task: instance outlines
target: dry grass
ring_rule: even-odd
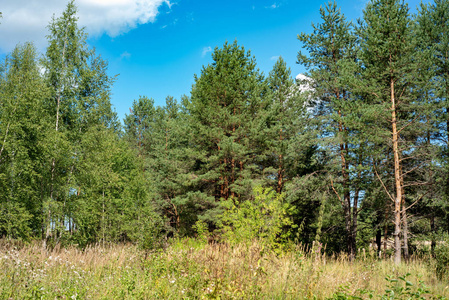
[[[76,248],[56,249],[48,253],[42,252],[40,244],[36,244],[19,247],[3,242],[0,248],[0,299],[7,299],[267,299],[324,299],[334,297],[340,292],[340,299],[348,299],[352,294],[367,299],[369,294],[362,293],[369,291],[378,299],[384,294],[387,285],[386,276],[396,277],[411,273],[407,280],[414,283],[413,290],[417,289],[417,282],[424,281],[432,294],[449,297],[449,282],[438,281],[429,260],[417,260],[394,268],[392,261],[379,260],[361,254],[357,260],[351,263],[344,257],[330,258],[312,253],[306,254],[300,247],[278,254],[267,250],[257,242],[250,245],[231,246],[224,244],[205,245],[193,240],[182,240],[174,243],[164,251],[146,254],[131,245],[113,245],[106,247],[91,247],[82,251]]]

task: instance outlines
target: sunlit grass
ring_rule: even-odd
[[[384,295],[388,284],[384,277],[390,276],[394,278],[410,273],[406,280],[414,284],[410,289],[417,290],[422,280],[433,296],[449,296],[449,282],[437,280],[431,259],[417,259],[395,268],[391,260],[378,260],[368,254],[360,253],[357,260],[351,263],[344,257],[328,257],[314,253],[305,253],[301,247],[293,247],[280,253],[274,253],[256,242],[249,245],[205,244],[192,239],[174,241],[166,250],[146,253],[130,245],[113,245],[105,247],[91,247],[81,250],[76,248],[56,249],[47,253],[43,252],[39,244],[35,244],[18,247],[3,241],[0,251],[0,299],[223,299],[324,299],[340,295],[341,299],[355,295],[362,298],[368,298],[370,293],[377,299]],[[432,297],[428,293],[426,298]]]

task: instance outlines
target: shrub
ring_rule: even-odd
[[[449,237],[446,233],[442,238],[440,243],[438,243],[435,249],[436,271],[437,275],[439,279],[449,279]]]
[[[293,213],[294,207],[284,201],[284,194],[278,194],[270,188],[255,187],[254,190],[255,200],[248,200],[236,205],[232,199],[223,202],[225,209],[219,224],[224,230],[224,238],[232,244],[243,243],[248,243],[256,239],[260,239],[265,245],[272,249],[278,248],[286,242],[291,234],[291,230],[294,226],[290,217]]]

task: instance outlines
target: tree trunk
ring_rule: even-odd
[[[377,256],[380,257],[381,248],[382,244],[381,237],[382,239],[382,233],[381,228],[378,228],[376,234],[376,238],[377,252]]]
[[[357,236],[358,216],[358,210],[359,192],[359,187],[357,187],[355,191],[353,202],[352,213],[352,217],[351,238],[351,251],[352,249],[351,255],[354,259],[357,253],[357,244],[356,240]],[[360,173],[359,171],[359,175],[360,177]]]
[[[344,144],[340,144],[340,149],[341,167],[343,179],[343,189],[344,193],[343,198],[343,207],[345,219],[345,226],[346,234],[347,242],[346,240],[347,246],[347,252],[351,259],[353,258],[353,254],[354,250],[352,247],[351,226],[352,226],[351,217],[351,203],[349,185],[348,187],[349,181],[349,175],[347,171],[347,163],[345,157]]]
[[[355,249],[353,248],[352,233],[351,226],[352,228],[351,215],[351,203],[349,185],[349,179],[348,164],[346,160],[346,149],[347,145],[343,142],[344,143],[340,143],[340,153],[341,169],[343,180],[343,207],[345,220],[346,240],[347,252],[351,261],[354,257],[354,253]],[[341,135],[345,130],[343,123],[339,121],[338,130]],[[340,119],[342,118],[342,113],[340,109],[338,112]],[[340,92],[339,91],[335,92],[338,99],[340,96]]]
[[[403,223],[403,247],[404,257],[407,262],[409,259],[408,237],[408,225],[407,214],[405,210],[403,208],[403,215],[402,213]]]
[[[403,240],[403,244],[402,244],[404,256],[404,257],[407,262],[409,258],[408,239],[408,224],[406,208],[405,200],[405,196],[403,193],[402,198],[401,204],[402,206],[402,210],[401,214],[403,230],[402,229],[403,234],[402,236]],[[402,169],[402,165],[400,166],[401,186],[404,186],[404,178]]]
[[[400,239],[401,227],[401,214],[402,192],[401,178],[400,173],[399,144],[399,136],[397,127],[396,108],[395,93],[394,84],[394,80],[390,79],[391,104],[392,124],[392,138],[393,144],[394,166],[394,177],[396,192],[396,196],[394,200],[394,246],[395,250],[394,259],[394,263],[398,266],[401,262],[401,243]]]
[[[435,232],[435,216],[434,212],[432,212],[430,218],[431,237],[431,254],[434,258],[435,254],[436,241]]]
[[[387,253],[388,235],[388,220],[390,216],[389,215],[389,204],[388,202],[385,208],[385,214],[384,231],[384,259],[388,258],[387,257]]]

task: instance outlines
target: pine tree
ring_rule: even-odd
[[[345,220],[346,248],[352,258],[356,252],[356,235],[358,204],[358,197],[354,197],[354,202],[351,206],[351,179],[358,176],[351,173],[358,164],[355,158],[354,147],[358,148],[358,144],[354,145],[353,130],[353,119],[357,112],[358,103],[354,98],[351,90],[345,80],[348,70],[345,64],[354,62],[356,58],[356,38],[353,32],[353,26],[340,11],[335,2],[329,2],[326,6],[320,8],[322,23],[317,25],[312,24],[313,30],[311,34],[301,33],[298,37],[309,54],[298,53],[298,63],[304,65],[309,71],[307,75],[313,88],[313,97],[318,100],[317,107],[320,120],[322,143],[331,150],[331,154],[333,158],[332,177],[337,177],[339,181],[330,180],[333,189],[342,206]],[[356,186],[352,189],[355,195],[360,189]]]
[[[287,66],[285,61],[280,57],[275,64],[267,79],[267,83],[270,93],[265,96],[270,101],[266,110],[260,111],[267,116],[260,119],[265,122],[264,127],[260,131],[261,149],[264,149],[263,156],[267,162],[264,165],[264,174],[267,179],[274,179],[273,186],[279,194],[283,192],[285,184],[295,176],[300,176],[306,173],[308,167],[307,162],[313,153],[312,143],[306,142],[312,140],[311,136],[304,134],[308,119],[308,115],[306,109],[306,96],[301,94],[298,86],[291,77],[291,70]]]
[[[390,162],[394,171],[393,179],[394,193],[388,188],[389,184],[381,182],[394,205],[394,235],[395,253],[394,260],[396,265],[401,262],[401,226],[405,211],[405,184],[404,177],[409,171],[404,163],[407,155],[410,160],[410,153],[413,149],[413,142],[410,138],[419,115],[414,104],[416,104],[410,91],[416,83],[416,59],[414,55],[414,43],[411,33],[411,21],[407,6],[403,1],[391,0],[374,0],[367,5],[360,30],[361,40],[361,60],[364,68],[362,85],[365,90],[369,104],[371,108],[364,112],[377,121],[373,125],[377,131],[376,139],[373,143],[390,149],[392,156],[384,156]],[[407,233],[405,229],[402,233]]]
[[[257,133],[255,129],[258,111],[266,106],[263,100],[263,96],[265,89],[262,76],[256,68],[256,63],[251,54],[235,42],[231,44],[225,43],[222,49],[216,48],[212,55],[213,63],[203,68],[200,77],[195,76],[195,83],[192,90],[190,102],[187,107],[190,114],[191,127],[194,134],[194,147],[197,152],[196,171],[197,181],[202,191],[215,198],[216,200],[232,198],[236,200],[249,199],[253,180],[260,171],[255,161],[257,154],[257,150],[251,146]]]
[[[434,192],[440,194],[440,199],[445,201],[440,202],[439,206],[445,207],[446,211],[446,230],[449,230],[449,213],[447,213],[447,199],[449,199],[449,174],[448,170],[449,144],[449,63],[449,35],[446,29],[449,25],[449,1],[445,0],[437,0],[432,4],[422,4],[417,17],[418,27],[418,36],[420,40],[419,50],[427,55],[428,65],[426,78],[429,86],[427,86],[427,97],[432,110],[430,122],[431,128],[429,137],[433,143],[441,145],[439,157],[442,157],[438,164],[444,167],[434,173],[439,183]]]

